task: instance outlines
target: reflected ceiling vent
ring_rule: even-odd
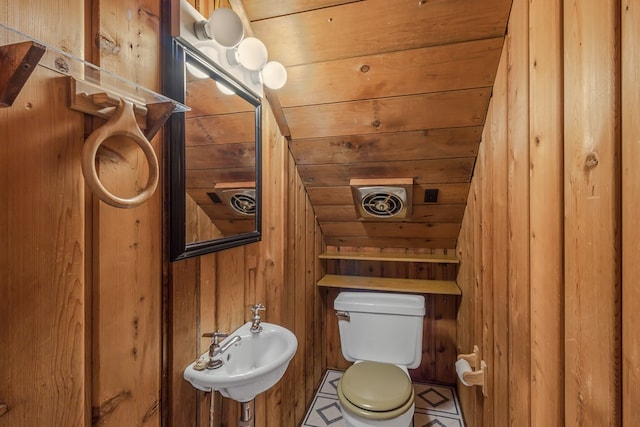
[[[412,204],[412,191],[413,179],[398,179],[390,180],[386,179],[384,180],[351,180],[352,191],[356,208],[361,219],[403,219],[410,216]]]
[[[216,184],[215,191],[219,198],[235,213],[241,216],[255,216],[257,207],[256,198],[255,183],[251,182],[244,182],[240,183],[230,183]]]

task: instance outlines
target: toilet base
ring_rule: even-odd
[[[415,410],[415,403],[409,410],[397,417],[385,420],[372,420],[356,416],[342,408],[342,415],[347,427],[413,427],[413,417]]]

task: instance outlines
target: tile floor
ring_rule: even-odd
[[[460,406],[454,387],[434,384],[416,382],[414,385],[416,393],[415,401],[416,407],[414,418],[414,427],[464,427]],[[327,370],[321,384],[307,413],[301,427],[345,427],[341,412],[341,407],[337,397],[337,385],[343,371]]]

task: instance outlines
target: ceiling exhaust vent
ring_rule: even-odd
[[[255,216],[257,207],[255,185],[253,182],[245,182],[241,183],[233,183],[217,184],[215,188],[216,193],[221,200],[235,213],[241,216]]]
[[[359,180],[351,180],[352,191],[359,216],[363,219],[401,219],[406,218],[410,215],[412,203],[411,199],[412,189],[412,179],[403,179],[401,180]],[[369,185],[372,184],[380,184],[382,183],[391,185]]]
[[[227,190],[223,193],[228,200],[229,206],[236,212],[242,215],[253,216],[256,212],[255,190],[252,189],[248,190]]]

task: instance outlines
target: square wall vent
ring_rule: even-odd
[[[355,205],[358,214],[361,219],[368,220],[381,220],[404,219],[410,217],[412,209],[413,178],[403,178],[401,179],[351,179],[350,184]]]

